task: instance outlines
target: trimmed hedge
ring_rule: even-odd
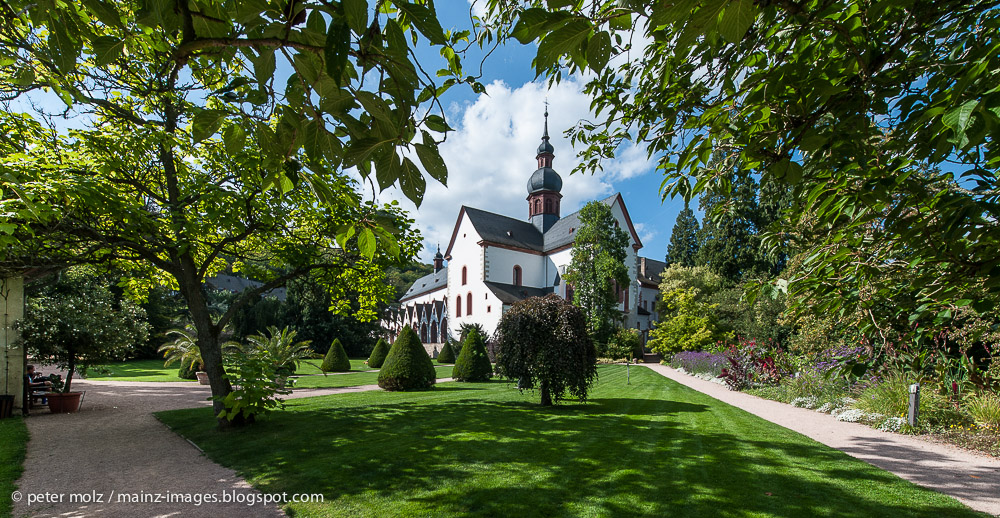
[[[410,327],[406,325],[390,350],[380,371],[378,378],[378,385],[385,390],[392,391],[421,390],[430,388],[436,382],[436,373],[431,359],[416,334]]]
[[[489,381],[493,371],[487,352],[483,338],[479,332],[473,329],[469,331],[453,369],[452,377],[457,381],[472,382]]]
[[[351,366],[350,361],[339,339],[334,339],[321,365],[321,371],[326,372],[345,372],[350,371]]]
[[[380,337],[372,352],[368,360],[368,367],[374,369],[381,368],[390,350],[389,345]]]
[[[437,362],[443,364],[450,364],[455,363],[456,360],[454,351],[450,342],[444,342],[442,346],[441,350],[437,358]]]

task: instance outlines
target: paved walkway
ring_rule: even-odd
[[[72,518],[88,516],[111,517],[284,517],[279,505],[247,505],[246,500],[262,496],[234,472],[211,461],[184,439],[172,432],[151,414],[158,411],[209,405],[210,387],[188,382],[132,382],[73,380],[73,389],[86,391],[80,412],[73,414],[52,414],[42,407],[25,420],[30,433],[24,472],[17,484],[23,498],[15,504],[13,517]],[[377,385],[338,388],[309,388],[296,390],[286,399],[375,390]],[[183,497],[209,494],[220,499],[236,496],[244,501],[240,503],[167,503],[168,495]],[[61,501],[28,505],[27,496],[48,493]],[[70,501],[72,495],[88,495],[91,501],[101,495],[100,502]],[[162,494],[160,503],[148,501]],[[452,381],[445,377],[437,382]]]
[[[730,390],[724,386],[688,375],[666,366],[657,364],[643,364],[670,379],[779,425],[800,433],[830,447],[841,450],[851,456],[888,471],[917,484],[954,497],[973,509],[1000,516],[1000,459],[978,454],[949,445],[929,442],[918,437],[884,432],[859,424],[838,421],[830,415],[764,399],[744,393]]]

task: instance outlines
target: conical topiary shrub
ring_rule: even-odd
[[[442,348],[437,358],[437,362],[443,364],[450,364],[455,363],[455,353],[450,342],[446,342],[442,344]]]
[[[377,369],[382,367],[390,348],[383,338],[380,337],[370,356],[367,363],[369,368]]]
[[[350,361],[339,339],[334,339],[321,365],[322,372],[345,372],[350,371],[351,366]]]
[[[385,390],[394,391],[417,390],[430,388],[435,382],[436,373],[431,359],[423,347],[415,332],[408,325],[402,331],[390,350],[380,371],[378,378],[378,385]]]
[[[477,330],[471,330],[466,337],[453,369],[452,377],[457,381],[471,382],[488,381],[492,374],[492,366],[489,359],[483,338]]]

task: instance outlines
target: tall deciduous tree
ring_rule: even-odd
[[[629,287],[628,269],[625,263],[629,241],[628,235],[617,226],[617,222],[609,206],[598,201],[592,201],[585,205],[579,212],[580,226],[575,232],[574,243],[571,254],[572,259],[565,276],[566,282],[573,284],[574,303],[583,310],[593,340],[600,344],[605,344],[621,320],[622,314],[618,307],[620,303],[616,292]]]
[[[686,200],[684,208],[678,215],[675,221],[668,246],[665,260],[668,265],[694,266],[699,247],[698,236],[699,224],[694,213],[690,208]]]
[[[381,0],[373,10],[365,0],[264,2],[227,0],[36,2],[17,0],[0,4],[0,98],[36,97],[42,89],[55,95],[76,118],[69,126],[83,129],[52,131],[29,115],[4,112],[0,118],[3,151],[0,261],[8,269],[81,261],[106,261],[131,269],[138,278],[169,286],[183,294],[195,325],[218,414],[231,387],[221,364],[220,335],[236,309],[257,295],[311,272],[335,292],[352,284],[361,291],[359,316],[373,319],[378,301],[392,291],[376,278],[383,264],[413,257],[415,242],[399,209],[365,203],[342,171],[355,166],[366,181],[384,188],[396,184],[413,202],[421,202],[426,182],[415,157],[428,175],[444,183],[447,172],[436,145],[448,129],[436,96],[453,84],[471,80],[462,74],[459,51],[469,33],[442,30],[431,3]],[[218,318],[208,311],[203,280],[226,266],[266,282],[259,289],[247,290]],[[415,62],[414,46],[427,43],[441,50],[440,85]]]
[[[535,70],[558,80],[564,70],[591,69],[597,74],[587,87],[597,113],[608,114],[605,120],[578,125],[573,137],[584,145],[582,168],[595,169],[625,140],[643,140],[665,174],[664,194],[691,196],[697,193],[731,194],[725,174],[732,169],[793,187],[792,220],[780,230],[810,236],[793,244],[807,253],[802,276],[788,280],[820,312],[863,306],[866,299],[893,297],[894,281],[906,272],[916,293],[912,303],[897,307],[904,320],[935,317],[939,323],[950,318],[958,306],[972,305],[979,311],[996,313],[992,300],[1000,294],[996,249],[1000,248],[1000,213],[996,175],[1000,162],[996,137],[1000,122],[1000,98],[995,79],[1000,72],[1000,10],[995,0],[923,0],[913,1],[815,0],[763,2],[748,0],[691,0],[652,3],[605,0],[571,3],[490,1],[487,17],[498,30],[489,36],[514,37],[524,43],[538,41]],[[632,41],[649,42],[642,52],[631,46]],[[988,297],[970,296],[981,287]]]

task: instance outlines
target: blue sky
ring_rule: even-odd
[[[449,169],[448,188],[429,180],[425,202],[418,209],[402,198],[397,190],[391,189],[379,195],[382,200],[399,199],[411,212],[425,239],[425,248],[419,258],[429,262],[438,243],[445,249],[461,205],[467,205],[522,219],[527,219],[526,181],[536,167],[535,152],[542,134],[545,99],[549,101],[549,128],[555,150],[554,169],[563,176],[563,216],[575,211],[588,201],[621,192],[644,246],[639,255],[662,260],[677,213],[684,207],[681,199],[661,201],[659,188],[662,178],[642,148],[626,147],[596,175],[570,173],[578,163],[577,152],[563,136],[563,131],[582,119],[594,119],[589,110],[590,100],[582,91],[585,82],[584,78],[570,78],[548,90],[545,78],[535,79],[531,63],[535,50],[535,45],[524,46],[513,42],[497,49],[485,63],[481,80],[487,87],[487,95],[476,95],[469,88],[457,87],[450,90],[444,100],[449,124],[456,130],[440,148]],[[469,27],[469,5],[461,0],[450,0],[436,5],[444,27],[459,30]],[[463,64],[471,71],[478,70],[479,55],[471,54]],[[433,52],[424,52],[418,57],[431,63],[437,58]]]

